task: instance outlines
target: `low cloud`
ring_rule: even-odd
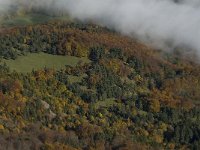
[[[79,19],[83,21],[93,21],[97,23],[108,27],[114,29],[123,34],[131,36],[136,37],[141,40],[153,45],[158,48],[167,49],[172,49],[178,47],[188,47],[199,52],[200,55],[200,0],[31,0],[24,0],[20,2],[22,3],[37,8],[42,8],[50,10],[57,10],[62,11],[68,13],[71,17]],[[3,5],[13,4],[14,3],[4,2],[4,0],[0,0],[0,10]]]

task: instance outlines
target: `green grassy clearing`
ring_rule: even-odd
[[[81,61],[84,63],[89,63],[90,61],[86,58],[80,58],[72,56],[62,56],[54,55],[43,53],[30,53],[26,55],[28,56],[20,56],[15,60],[3,60],[9,67],[13,72],[14,70],[18,72],[25,73],[31,72],[34,68],[34,70],[42,69],[46,67],[49,68],[53,68],[57,70],[64,68],[66,65],[75,66]]]

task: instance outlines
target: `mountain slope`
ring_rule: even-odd
[[[198,149],[200,138],[199,115],[200,111],[199,107],[200,71],[199,65],[180,56],[170,53],[161,52],[143,44],[137,40],[122,36],[115,32],[93,24],[85,24],[78,22],[72,23],[68,23],[56,21],[43,24],[33,25],[22,27],[15,27],[3,30],[0,35],[0,55],[3,61],[6,59],[16,59],[22,55],[25,57],[31,53],[46,53],[54,55],[71,56],[78,58],[82,57],[89,59],[88,64],[82,61],[78,62],[76,66],[71,66],[67,65],[63,68],[58,70],[44,67],[44,69],[33,71],[25,74],[16,71],[12,72],[6,64],[1,63],[0,76],[0,117],[1,143],[3,150],[7,147],[14,149],[128,149],[174,149],[185,148]]]

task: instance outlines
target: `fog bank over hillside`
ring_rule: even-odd
[[[30,0],[21,0],[20,3],[28,6],[29,5],[36,8],[43,8],[51,10],[56,10],[63,11],[69,13],[72,17],[77,18],[84,21],[94,21],[100,24],[116,30],[122,33],[127,35],[136,37],[157,47],[165,49],[169,49],[181,46],[185,46],[198,51],[200,55],[200,0]],[[5,2],[2,0],[0,0],[0,6]],[[12,5],[16,0],[10,0]],[[8,5],[9,1],[6,1],[7,4],[4,5]]]
[[[197,50],[200,52],[200,1],[196,0],[185,0],[178,3],[168,0],[100,0],[102,1],[94,0],[68,0],[70,5],[67,5],[67,9],[72,16],[78,18],[82,20],[94,20],[99,22],[107,26],[114,28],[119,31],[125,34],[130,35],[134,35],[147,42],[154,43],[154,45],[166,48],[175,47],[185,45]]]
[[[0,0],[0,15],[3,13],[8,11],[10,6],[11,5],[10,0],[6,1],[4,0]]]

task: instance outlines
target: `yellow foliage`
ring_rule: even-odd
[[[136,75],[134,79],[136,82],[142,82],[143,80],[143,79],[140,75]]]
[[[155,134],[154,136],[153,134],[153,139],[158,143],[162,143],[163,141],[163,137],[161,135]]]
[[[66,86],[64,85],[60,85],[56,88],[58,88],[60,93],[62,93],[67,90]]]
[[[164,130],[162,131],[167,131],[167,124],[163,123],[160,124],[160,129]]]
[[[149,132],[144,129],[140,128],[138,132],[139,132],[139,135],[148,136],[149,136]]]
[[[4,126],[0,124],[0,130],[4,130]]]
[[[122,121],[123,120],[119,120],[113,124],[114,129],[115,127],[116,132],[120,133],[120,134],[124,132],[127,128],[127,126],[126,122]]]
[[[66,131],[65,130],[63,126],[59,126],[58,129],[58,131],[62,132]]]
[[[76,49],[77,53],[77,57],[87,57],[89,52],[88,50],[89,49],[85,47],[80,45],[77,45]]]
[[[137,115],[137,111],[134,107],[132,110],[132,115],[135,116]]]
[[[170,143],[167,145],[170,150],[174,150],[175,148],[175,144],[174,143]]]
[[[149,101],[150,105],[150,111],[155,112],[159,112],[160,110],[160,104],[159,100],[155,99],[152,99]]]
[[[121,62],[117,59],[112,59],[108,60],[104,62],[101,63],[105,64],[103,65],[109,69],[113,70],[113,72],[118,73],[119,73],[121,65]]]
[[[99,121],[99,125],[101,126],[105,126],[109,124],[107,120],[105,118],[101,118]]]
[[[99,113],[99,117],[102,118],[103,117],[102,113]]]

